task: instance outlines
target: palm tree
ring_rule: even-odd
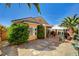
[[[70,28],[74,31],[73,32],[76,30],[76,26],[79,20],[79,16],[78,18],[76,13],[73,17],[70,17],[64,18],[64,21],[62,21],[61,26],[66,26],[64,27]]]
[[[30,9],[32,5],[34,5],[39,13],[41,14],[40,7],[39,3],[23,3],[27,5],[28,5],[28,6]],[[5,6],[10,8],[12,4],[13,3],[5,3]],[[19,2],[19,4],[20,4],[20,3]]]

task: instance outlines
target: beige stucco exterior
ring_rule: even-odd
[[[45,39],[46,37],[46,32],[47,30],[46,29],[51,26],[46,22],[46,21],[41,18],[37,17],[38,18],[26,18],[23,20],[19,20],[21,21],[14,20],[13,22],[17,24],[20,23],[24,23],[29,25],[29,31],[30,31],[29,35],[29,39],[27,40],[31,41],[29,40],[33,40],[37,39],[37,34],[36,36],[37,31],[36,28],[37,30],[37,25],[43,24],[42,25],[44,26],[45,30]]]
[[[34,34],[33,35],[29,34],[29,41],[32,40],[36,40],[37,38],[37,34],[36,36],[34,29],[33,32]],[[31,28],[37,28],[37,24],[38,26],[39,24],[32,23],[28,23],[30,29]],[[45,31],[45,39],[46,37],[46,28],[48,28],[48,25],[44,25]]]
[[[35,35],[34,29],[33,32],[34,35],[29,34],[29,41],[32,40],[33,40],[37,39],[37,35]],[[32,23],[28,23],[30,29],[31,28],[37,28],[37,25],[39,24]]]

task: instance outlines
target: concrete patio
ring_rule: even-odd
[[[4,44],[4,46],[0,49],[2,54],[2,56],[74,56],[78,55],[76,50],[74,48],[71,43],[63,43],[58,46],[59,45],[55,45],[57,44],[47,39],[40,39],[42,40],[37,40],[26,43],[19,45],[7,46],[5,45],[9,43]]]

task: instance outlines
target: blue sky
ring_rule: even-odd
[[[0,24],[7,26],[9,26],[11,24],[11,20],[23,18],[32,17],[36,17],[40,16],[44,18],[48,23],[53,25],[54,24],[60,24],[62,22],[63,18],[68,17],[66,16],[71,16],[75,14],[78,14],[79,16],[79,4],[75,3],[72,4],[68,3],[70,4],[66,3],[45,3],[43,4],[44,3],[40,4],[41,14],[38,13],[35,7],[36,6],[32,6],[32,7],[30,10],[29,7],[26,5],[22,4],[18,5],[20,4],[12,4],[11,8],[6,8],[4,4],[0,4]]]

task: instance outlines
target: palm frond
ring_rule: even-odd
[[[73,17],[73,19],[77,18],[77,14],[76,13]]]
[[[67,17],[68,21],[71,22],[72,20],[72,18],[71,17]]]
[[[9,8],[11,7],[11,3],[5,3],[6,7],[10,7]]]
[[[38,3],[33,3],[34,5],[37,9],[40,14],[41,14],[40,7]]]
[[[73,30],[74,31],[77,24],[78,24],[79,18],[78,16],[77,18],[77,14],[72,17],[68,17],[64,18],[64,20],[61,25],[63,25],[69,28],[72,28]]]
[[[39,3],[27,3],[28,7],[31,8],[32,4],[36,7],[37,11],[41,14],[40,7]],[[5,6],[10,8],[12,4],[13,3],[5,3]]]
[[[31,8],[31,3],[27,3],[28,7]]]
[[[79,17],[78,17],[73,21],[76,22],[79,20]]]

